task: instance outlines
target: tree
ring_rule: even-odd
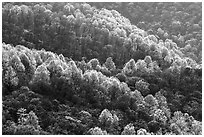
[[[47,69],[47,67],[43,64],[39,66],[38,66],[34,74],[32,79],[29,84],[31,86],[32,90],[33,90],[39,93],[46,94],[51,94],[48,92],[51,92],[50,87],[51,89],[50,84],[51,84],[50,81],[50,73]]]
[[[183,113],[179,111],[175,111],[173,116],[171,120],[170,121],[170,127],[173,133],[181,135],[192,134],[196,134],[198,135],[202,133],[201,130],[201,123],[197,121],[191,116],[190,117],[187,113],[183,114]],[[197,127],[194,126],[197,125]]]
[[[113,62],[112,57],[108,57],[110,58],[107,58],[105,63],[104,64],[104,65],[108,70],[113,71],[116,69],[115,63]]]
[[[107,135],[109,134],[105,131],[102,131],[102,129],[98,127],[93,128],[89,129],[88,134],[93,135]]]
[[[141,129],[137,130],[137,135],[150,135],[152,134],[148,133],[146,129],[140,128]]]
[[[121,135],[135,135],[136,134],[133,124],[129,123],[131,124],[129,124],[125,126],[123,131],[122,131]]]
[[[144,96],[145,96],[150,92],[149,87],[150,84],[149,83],[142,80],[140,80],[136,82],[135,85],[136,90],[140,91],[140,93]]]
[[[158,102],[154,96],[150,94],[148,94],[144,99],[145,102],[145,106],[148,110],[148,114],[151,114],[155,112],[155,109],[156,111],[159,105]]]
[[[137,67],[134,59],[132,59],[128,61],[125,65],[123,69],[123,73],[127,75],[131,75],[136,71]]]
[[[95,59],[91,59],[87,64],[88,65],[92,68],[90,69],[94,69],[94,71],[99,64],[100,67],[100,63],[99,63],[98,59],[94,58]]]
[[[22,63],[21,60],[18,55],[14,55],[11,59],[11,66],[18,72],[24,72],[25,71],[25,67]]]
[[[147,65],[151,63],[152,61],[151,56],[146,56],[144,59],[144,60],[147,64]]]
[[[102,126],[109,127],[112,125],[114,120],[112,114],[111,113],[108,109],[104,109],[101,113],[99,117],[99,122],[100,122]]]

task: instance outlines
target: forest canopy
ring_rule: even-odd
[[[2,103],[2,128],[3,134],[30,135],[56,135],[60,134],[67,135],[187,135],[202,135],[202,4],[194,2],[189,3],[173,2],[114,2],[108,3],[100,2],[96,3],[58,2],[4,2],[2,6]]]

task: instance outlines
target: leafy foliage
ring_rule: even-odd
[[[98,135],[164,135],[175,134],[184,135],[197,135],[202,134],[202,69],[200,57],[201,33],[200,6],[195,3],[187,3],[182,5],[188,9],[183,8],[181,3],[116,3],[102,4],[106,8],[98,9],[101,3],[51,3],[47,2],[39,3],[9,3],[3,3],[2,14],[2,35],[2,67],[3,109],[2,114],[3,134],[55,134],[66,134],[79,135],[83,134]],[[199,13],[198,17],[190,19],[195,13]],[[159,18],[155,16],[160,13]],[[130,20],[138,26],[133,25]]]
[[[121,134],[124,135],[135,135],[135,133],[134,126],[132,124],[128,124],[128,125],[124,127],[124,129]]]

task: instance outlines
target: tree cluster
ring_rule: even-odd
[[[42,3],[3,3],[2,14],[2,87],[3,101],[2,128],[3,134],[49,134],[54,135],[63,134],[118,135],[167,135],[171,134],[182,135],[194,135],[202,134],[202,66],[200,60],[188,55],[183,49],[182,44],[170,37],[174,35],[188,35],[190,31],[178,31],[178,29],[165,29],[167,32],[164,37],[160,34],[165,27],[162,20],[156,19],[160,24],[156,31],[152,33],[139,25],[142,20],[149,23],[145,27],[155,29],[151,21],[141,17],[135,25],[131,24],[133,17],[125,18],[127,14],[133,13],[139,17],[141,11],[137,14],[130,12],[136,5],[145,8],[145,3],[113,3],[108,6],[114,7],[111,11],[104,2],[105,8],[100,9],[96,3],[53,3],[46,2]],[[175,7],[172,17],[178,18],[175,13],[179,9],[179,5],[166,3],[166,6],[153,12],[154,8],[149,7],[148,12],[144,14],[147,19],[150,15],[154,16],[162,11],[172,9],[169,7]],[[199,41],[199,37],[196,37],[201,30],[197,28],[196,35],[192,35],[189,39],[193,38]],[[157,7],[165,3],[153,3],[152,7]],[[125,5],[124,9],[125,13],[117,8]],[[188,3],[184,6],[196,5],[196,3]],[[189,17],[193,16],[194,14],[189,11]],[[186,12],[189,10],[180,8],[180,10]],[[96,8],[91,6],[96,4]],[[195,12],[199,12],[199,7]],[[196,23],[197,19],[192,22]]]
[[[138,27],[148,32],[148,34],[152,34],[158,36],[156,37],[164,41],[167,39],[172,39],[172,41],[176,43],[181,49],[180,50],[184,53],[186,57],[190,57],[199,62],[203,61],[202,60],[202,8],[201,3],[197,2],[129,2],[95,3],[90,2],[89,4],[96,7],[100,9],[103,8],[116,10],[126,17],[134,24]]]

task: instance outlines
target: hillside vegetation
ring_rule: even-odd
[[[3,3],[2,14],[2,91],[3,97],[2,128],[3,134],[38,134],[42,135],[47,134],[56,135],[60,134],[79,135],[89,134],[94,135],[173,135],[202,135],[202,52],[202,28],[201,10],[200,3],[152,3],[152,8],[146,3],[65,3],[45,3]],[[199,16],[194,19],[190,20],[198,12]],[[187,18],[178,18],[184,14]],[[170,16],[165,15],[172,10]],[[131,11],[136,8],[140,11]],[[186,28],[186,21],[189,21]]]

